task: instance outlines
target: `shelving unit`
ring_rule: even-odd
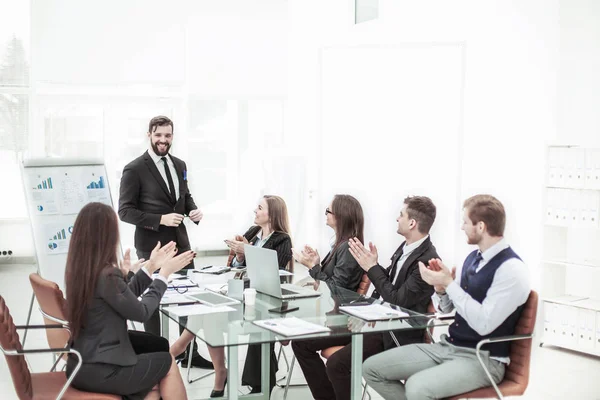
[[[542,291],[544,325],[543,336],[540,345],[550,345],[590,354],[600,356],[600,177],[600,149],[568,145],[548,146],[545,210],[544,251],[542,277]]]

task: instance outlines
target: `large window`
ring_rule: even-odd
[[[0,167],[3,172],[3,180],[2,185],[5,189],[0,201],[0,219],[25,218],[27,214],[20,178],[19,165],[19,159],[28,146],[29,130],[30,74],[29,59],[29,2],[23,1],[0,0],[0,8],[2,12],[2,22],[0,26]]]

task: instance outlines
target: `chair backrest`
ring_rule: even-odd
[[[23,355],[13,356],[4,355],[9,368],[17,396],[21,400],[31,400],[33,397],[33,391],[31,375],[24,356]],[[21,350],[22,346],[12,318],[3,298],[0,295],[0,344],[4,350]]]
[[[362,275],[361,283],[360,281],[359,286],[357,290],[357,293],[361,295],[366,295],[370,286],[371,282],[369,278],[368,277],[367,272]]]
[[[532,339],[527,340],[519,340],[511,342],[510,359],[510,363],[507,367],[505,372],[504,381],[511,381],[524,386],[525,389],[528,384],[530,372],[530,366],[532,343]],[[515,334],[533,334],[537,315],[538,299],[538,293],[532,290],[524,307],[515,329]]]
[[[67,304],[62,292],[57,284],[51,281],[45,279],[36,273],[32,273],[29,277],[30,281],[32,287],[41,310],[47,315],[67,322],[66,313],[67,315]],[[69,339],[69,332],[62,329],[46,329],[48,343],[51,348],[60,348],[65,347]],[[56,324],[57,322],[44,317],[44,321],[46,325]]]

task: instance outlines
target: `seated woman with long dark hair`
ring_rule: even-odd
[[[364,219],[362,207],[357,199],[349,195],[339,194],[334,196],[332,202],[325,210],[326,224],[335,231],[335,241],[330,251],[321,262],[318,252],[307,245],[301,251],[293,249],[294,258],[309,269],[309,273],[317,282],[324,281],[330,288],[335,286],[351,290],[357,290],[361,281],[364,272],[350,253],[348,242],[350,238],[358,237],[362,242],[364,227]]]
[[[247,244],[277,251],[279,268],[291,271],[293,264],[291,248],[292,244],[290,234],[289,221],[286,203],[281,197],[272,195],[265,195],[260,200],[254,212],[255,214],[254,223],[243,236],[239,235],[234,239],[225,241],[231,250],[231,255],[227,265],[240,266],[245,266],[244,245]],[[242,383],[252,387],[252,392],[261,392],[260,384],[261,380],[260,371],[260,345],[249,345],[246,361],[242,377]],[[227,373],[225,366],[225,360],[224,348],[214,348],[207,345],[215,370],[215,386],[210,397],[223,397]],[[194,335],[186,330],[171,347],[171,354],[179,354],[192,339]],[[275,383],[275,374],[277,370],[276,358],[272,346],[271,355],[271,390]]]
[[[332,291],[339,287],[354,291],[358,289],[364,272],[350,252],[348,240],[357,236],[363,242],[363,234],[364,220],[362,208],[358,200],[349,195],[335,195],[329,207],[325,209],[326,223],[335,231],[335,241],[330,251],[322,261],[317,251],[306,245],[302,251],[293,250],[294,258],[309,269],[309,273],[318,283],[323,280]],[[292,341],[292,348],[309,386],[314,398],[335,398],[335,394],[330,392],[328,397],[321,396],[317,388],[326,387],[328,379],[324,364],[318,352],[323,349],[338,345],[345,346],[351,341],[350,336],[297,340]]]
[[[119,267],[117,255],[119,241],[118,218],[113,208],[101,203],[90,203],[81,209],[74,224],[68,252],[65,275],[66,292],[68,301],[68,317],[72,338],[71,347],[81,353],[83,364],[72,384],[76,388],[87,391],[120,395],[127,400],[158,399],[188,399],[179,369],[168,351],[144,352],[132,344],[127,328],[127,320],[143,322],[153,314],[167,288],[167,280],[170,274],[178,271],[192,261],[195,253],[188,251],[175,257],[177,250],[173,241],[163,246],[158,242],[145,266],[138,271],[127,284],[124,270]],[[71,375],[76,365],[74,357],[67,360],[67,375]],[[152,281],[151,274],[160,267],[160,276]],[[121,267],[128,267],[128,256]]]

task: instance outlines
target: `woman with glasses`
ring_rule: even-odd
[[[363,210],[358,200],[349,195],[335,195],[329,207],[325,210],[326,224],[335,231],[335,240],[330,251],[322,261],[317,251],[306,245],[302,251],[293,250],[294,258],[309,269],[310,276],[314,278],[316,282],[324,281],[333,293],[336,288],[343,288],[356,291],[362,279],[364,272],[349,251],[349,238],[358,237],[360,241],[364,242],[363,231],[364,223]],[[335,398],[335,394],[331,392],[329,397],[319,397],[318,388],[332,386],[327,384],[329,379],[323,362],[318,351],[335,346],[346,346],[352,340],[349,336],[302,340],[293,340],[292,348],[309,386],[314,398]]]
[[[72,336],[71,347],[80,353],[83,363],[72,384],[75,388],[86,391],[119,395],[126,399],[187,399],[186,391],[177,365],[169,352],[146,348],[143,352],[139,343],[133,343],[127,328],[127,320],[143,322],[152,316],[167,288],[167,280],[170,274],[178,271],[193,260],[194,254],[191,250],[174,257],[177,251],[174,241],[162,246],[159,242],[151,253],[149,261],[126,283],[125,274],[131,267],[128,251],[120,266],[117,259],[119,240],[118,217],[111,207],[101,203],[90,203],[81,209],[74,224],[67,257],[65,277],[69,326]],[[70,377],[77,364],[77,359],[68,357],[66,372]],[[150,275],[160,267],[159,277],[153,280]]]
[[[309,269],[309,274],[317,281],[324,281],[330,288],[339,287],[351,290],[357,290],[362,279],[363,271],[350,253],[348,242],[350,238],[357,237],[363,242],[364,218],[362,208],[358,200],[348,194],[335,195],[331,203],[325,210],[326,224],[335,231],[335,241],[330,251],[321,262],[318,252],[307,245],[300,251],[292,249],[294,258]]]
[[[238,235],[233,240],[224,240],[231,251],[228,266],[246,266],[244,250],[244,245],[249,244],[267,249],[276,250],[280,269],[293,270],[292,245],[290,234],[289,221],[286,203],[281,197],[272,195],[265,195],[260,200],[255,210],[254,225],[250,227],[243,236]],[[261,391],[260,345],[249,345],[241,383],[251,386],[253,394]],[[224,348],[213,348],[207,346],[215,369],[215,385],[210,397],[220,397],[224,395],[227,373],[225,366],[225,357]],[[171,354],[177,354],[182,351],[193,338],[193,334],[187,330],[180,337],[171,347]],[[277,363],[272,345],[271,350],[271,373],[270,380],[271,390],[275,385],[275,374],[277,370]]]

